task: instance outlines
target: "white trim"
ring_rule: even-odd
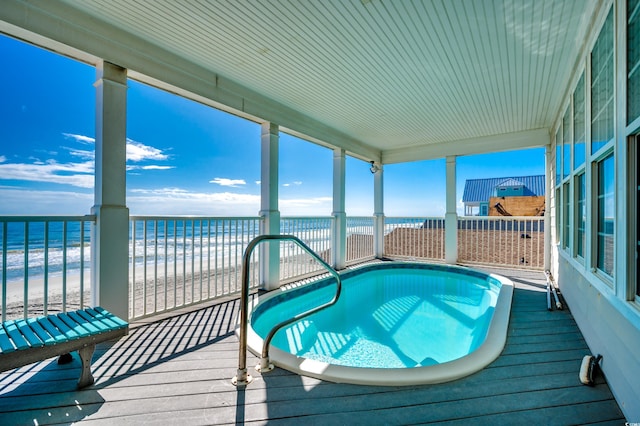
[[[382,152],[382,164],[389,164],[422,160],[441,158],[454,155],[459,156],[532,148],[543,147],[550,143],[549,131],[545,127],[521,132],[517,132],[453,141],[448,141],[444,143],[420,146],[412,149],[406,148],[387,150]]]

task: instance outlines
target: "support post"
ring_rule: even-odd
[[[334,269],[339,270],[346,268],[346,222],[345,199],[345,182],[346,158],[344,149],[336,148],[333,155],[333,210],[332,215],[333,219],[331,249],[332,258],[331,261]]]
[[[374,254],[376,258],[384,258],[384,225],[385,219],[384,215],[383,182],[383,165],[376,165],[374,176]]]
[[[91,296],[94,307],[100,305],[117,316],[124,318],[129,318],[129,275],[128,271],[129,235],[129,211],[126,205],[126,110],[127,70],[103,60],[97,67],[96,95],[95,172],[94,205],[90,211],[96,216],[96,222],[91,231],[92,283]]]
[[[267,122],[262,124],[261,129],[261,210],[259,214],[261,221],[260,234],[265,235],[275,235],[280,234],[280,213],[278,207],[279,128],[277,124]],[[280,273],[280,241],[270,241],[260,246],[260,280],[265,290],[271,290],[279,287]]]
[[[552,145],[547,145],[545,152],[545,178],[546,184],[545,197],[544,228],[544,243],[543,241],[544,249],[544,271],[551,270],[551,211],[551,194],[553,190],[551,177],[554,172],[553,158],[552,153]],[[555,274],[558,271],[554,271]]]
[[[456,208],[456,156],[448,156],[446,159],[446,204],[445,227],[445,262],[449,264],[453,264],[457,263],[458,253],[458,240],[457,236],[458,232],[458,218]]]

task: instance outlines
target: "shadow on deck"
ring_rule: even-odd
[[[403,387],[378,387],[330,383],[296,375],[280,369],[264,376],[252,371],[255,381],[245,389],[237,389],[229,382],[237,367],[238,344],[233,330],[239,304],[235,299],[134,327],[129,336],[113,344],[99,346],[94,359],[95,385],[82,391],[74,390],[80,362],[58,367],[54,359],[0,374],[0,424],[67,424],[81,421],[90,424],[265,424],[419,424],[434,423],[459,424],[624,424],[624,417],[602,376],[594,387],[581,386],[578,377],[581,361],[589,351],[569,311],[547,311],[544,277],[541,272],[496,270],[516,282],[507,344],[501,356],[487,368],[469,377],[446,384]],[[259,361],[249,353],[249,366]]]

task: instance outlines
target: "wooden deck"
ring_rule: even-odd
[[[129,336],[114,344],[99,346],[94,359],[95,385],[80,392],[75,389],[80,361],[59,367],[53,359],[0,375],[0,425],[32,425],[82,423],[112,425],[137,424],[188,425],[257,423],[261,424],[425,424],[429,423],[506,425],[527,424],[561,425],[576,424],[624,424],[625,420],[604,379],[600,376],[595,387],[581,385],[578,378],[581,360],[589,351],[569,311],[547,311],[544,278],[541,272],[497,270],[516,282],[507,346],[502,355],[486,369],[464,379],[446,384],[403,387],[381,387],[335,384],[298,376],[279,369],[263,377],[252,371],[255,380],[244,390],[239,390],[229,383],[237,368],[238,342],[232,330],[239,304],[237,299],[224,301],[199,310],[177,315],[133,328]],[[255,365],[258,359],[250,355],[248,364]]]

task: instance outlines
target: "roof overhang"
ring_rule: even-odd
[[[554,118],[558,115],[573,71],[581,59],[586,31],[603,3],[596,0],[530,0],[486,2],[392,2],[384,0],[292,3],[284,0],[217,2],[189,0],[170,2],[75,0],[4,0],[0,13],[0,31],[92,64],[104,60],[126,68],[130,77],[258,122],[274,122],[284,131],[329,147],[338,147],[359,158],[390,163],[527,148],[547,145]]]

